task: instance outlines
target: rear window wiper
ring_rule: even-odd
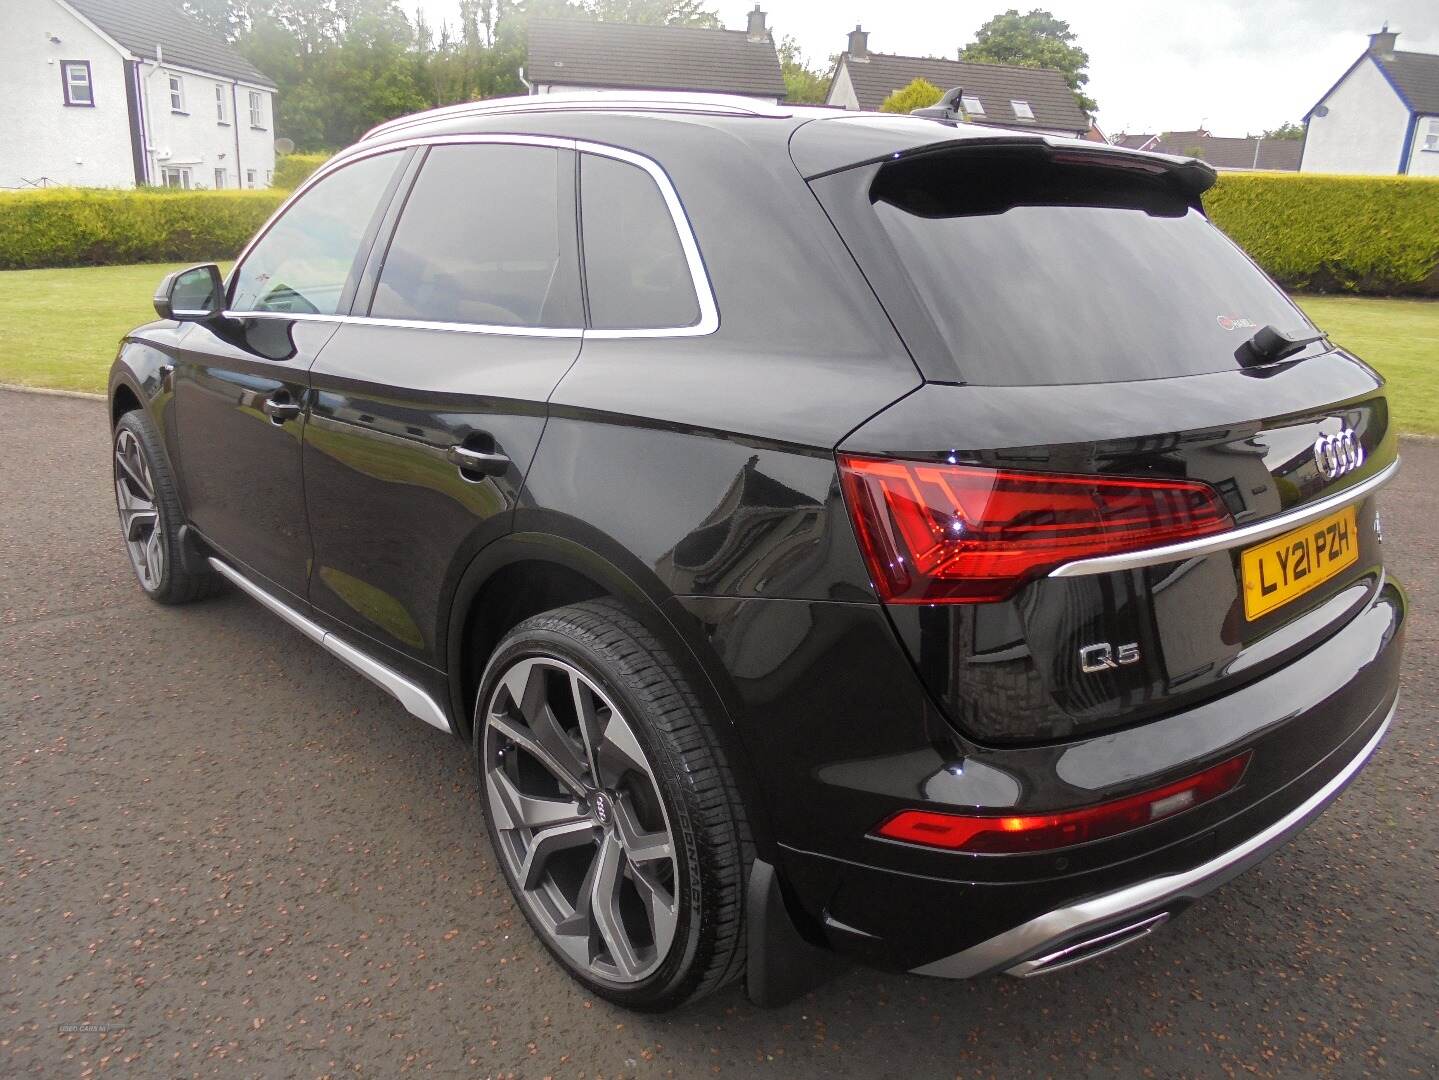
[[[1282,331],[1271,324],[1264,326],[1236,350],[1235,357],[1242,367],[1253,367],[1277,363],[1325,337],[1320,331]]]

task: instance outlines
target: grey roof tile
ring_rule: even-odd
[[[1396,51],[1392,56],[1376,55],[1375,59],[1398,87],[1402,95],[1414,111],[1421,114],[1439,114],[1439,54]]]
[[[1251,169],[1287,171],[1298,171],[1303,143],[1297,139],[1268,139],[1217,137],[1204,132],[1165,132],[1154,144],[1145,148],[1152,151],[1180,156],[1195,156],[1219,169]]]
[[[1015,117],[1010,100],[1027,100],[1034,114],[1032,126],[1082,134],[1091,124],[1059,70],[978,63],[870,52],[865,59],[857,60],[847,53],[842,54],[861,109],[876,110],[888,95],[920,77],[945,90],[962,85],[967,95],[979,97],[986,114],[969,116],[971,121],[1015,128],[1032,124]]]
[[[740,93],[784,98],[786,89],[772,40],[751,41],[746,32],[683,27],[606,23],[572,19],[533,19],[528,26],[528,58],[526,78],[535,83],[591,87]]]
[[[135,56],[155,59],[157,44],[163,52],[165,60],[177,65],[270,87],[276,84],[251,64],[231,46],[169,0],[67,0],[74,8]]]

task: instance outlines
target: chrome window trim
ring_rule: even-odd
[[[1378,473],[1337,493],[1262,521],[1209,537],[1131,552],[1074,561],[1058,566],[1047,575],[1052,578],[1069,578],[1136,569],[1206,555],[1240,546],[1288,531],[1321,517],[1367,495],[1392,479],[1399,469],[1398,458]]]
[[[284,201],[240,253],[225,283],[227,297],[234,277],[251,251],[295,201],[326,176],[358,160],[407,149],[445,145],[489,144],[549,147],[610,158],[641,168],[655,183],[669,212],[683,251],[700,311],[700,319],[691,326],[623,329],[543,328],[379,318],[369,316],[225,310],[226,318],[281,318],[300,321],[326,321],[505,336],[607,339],[694,337],[713,334],[719,327],[719,315],[713,289],[689,219],[671,179],[659,163],[642,154],[601,143],[562,137],[495,133],[476,133],[419,137],[373,146],[365,146],[319,168]]]

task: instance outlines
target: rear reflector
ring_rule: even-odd
[[[947,850],[994,854],[1034,852],[1060,848],[1113,836],[1186,811],[1232,790],[1240,781],[1251,755],[1247,752],[1190,777],[1145,793],[1072,811],[1027,816],[983,816],[907,810],[890,817],[875,830],[876,836]]]
[[[876,590],[885,602],[907,604],[982,602],[1006,599],[1026,582],[1070,561],[1180,542],[1229,530],[1234,522],[1213,487],[1197,481],[1020,472],[976,467],[840,455],[838,463],[846,500]]]

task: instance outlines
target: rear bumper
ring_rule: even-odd
[[[1314,820],[1339,796],[1372,756],[1389,727],[1397,704],[1397,696],[1374,734],[1337,774],[1299,805],[1266,828],[1218,856],[1188,870],[1163,875],[1073,904],[1056,908],[975,945],[913,969],[916,974],[948,978],[968,978],[999,970],[1022,976],[1056,969],[1124,944],[1146,934],[1174,909],[1187,905],[1262,860]]]
[[[1080,740],[1017,748],[979,746],[965,739],[932,709],[879,608],[856,604],[755,599],[685,603],[702,621],[741,700],[733,713],[771,834],[760,853],[773,867],[790,917],[805,939],[880,969],[960,976],[1021,967],[1024,974],[1124,941],[1260,859],[1320,812],[1368,758],[1397,697],[1407,604],[1401,588],[1383,577],[1365,607],[1323,644],[1238,690],[1154,722]],[[1116,837],[1046,852],[996,856],[940,851],[874,837],[875,824],[904,808],[975,808],[992,813],[1038,812],[1117,798],[1189,775],[1246,750],[1254,754],[1240,787],[1211,803]]]

